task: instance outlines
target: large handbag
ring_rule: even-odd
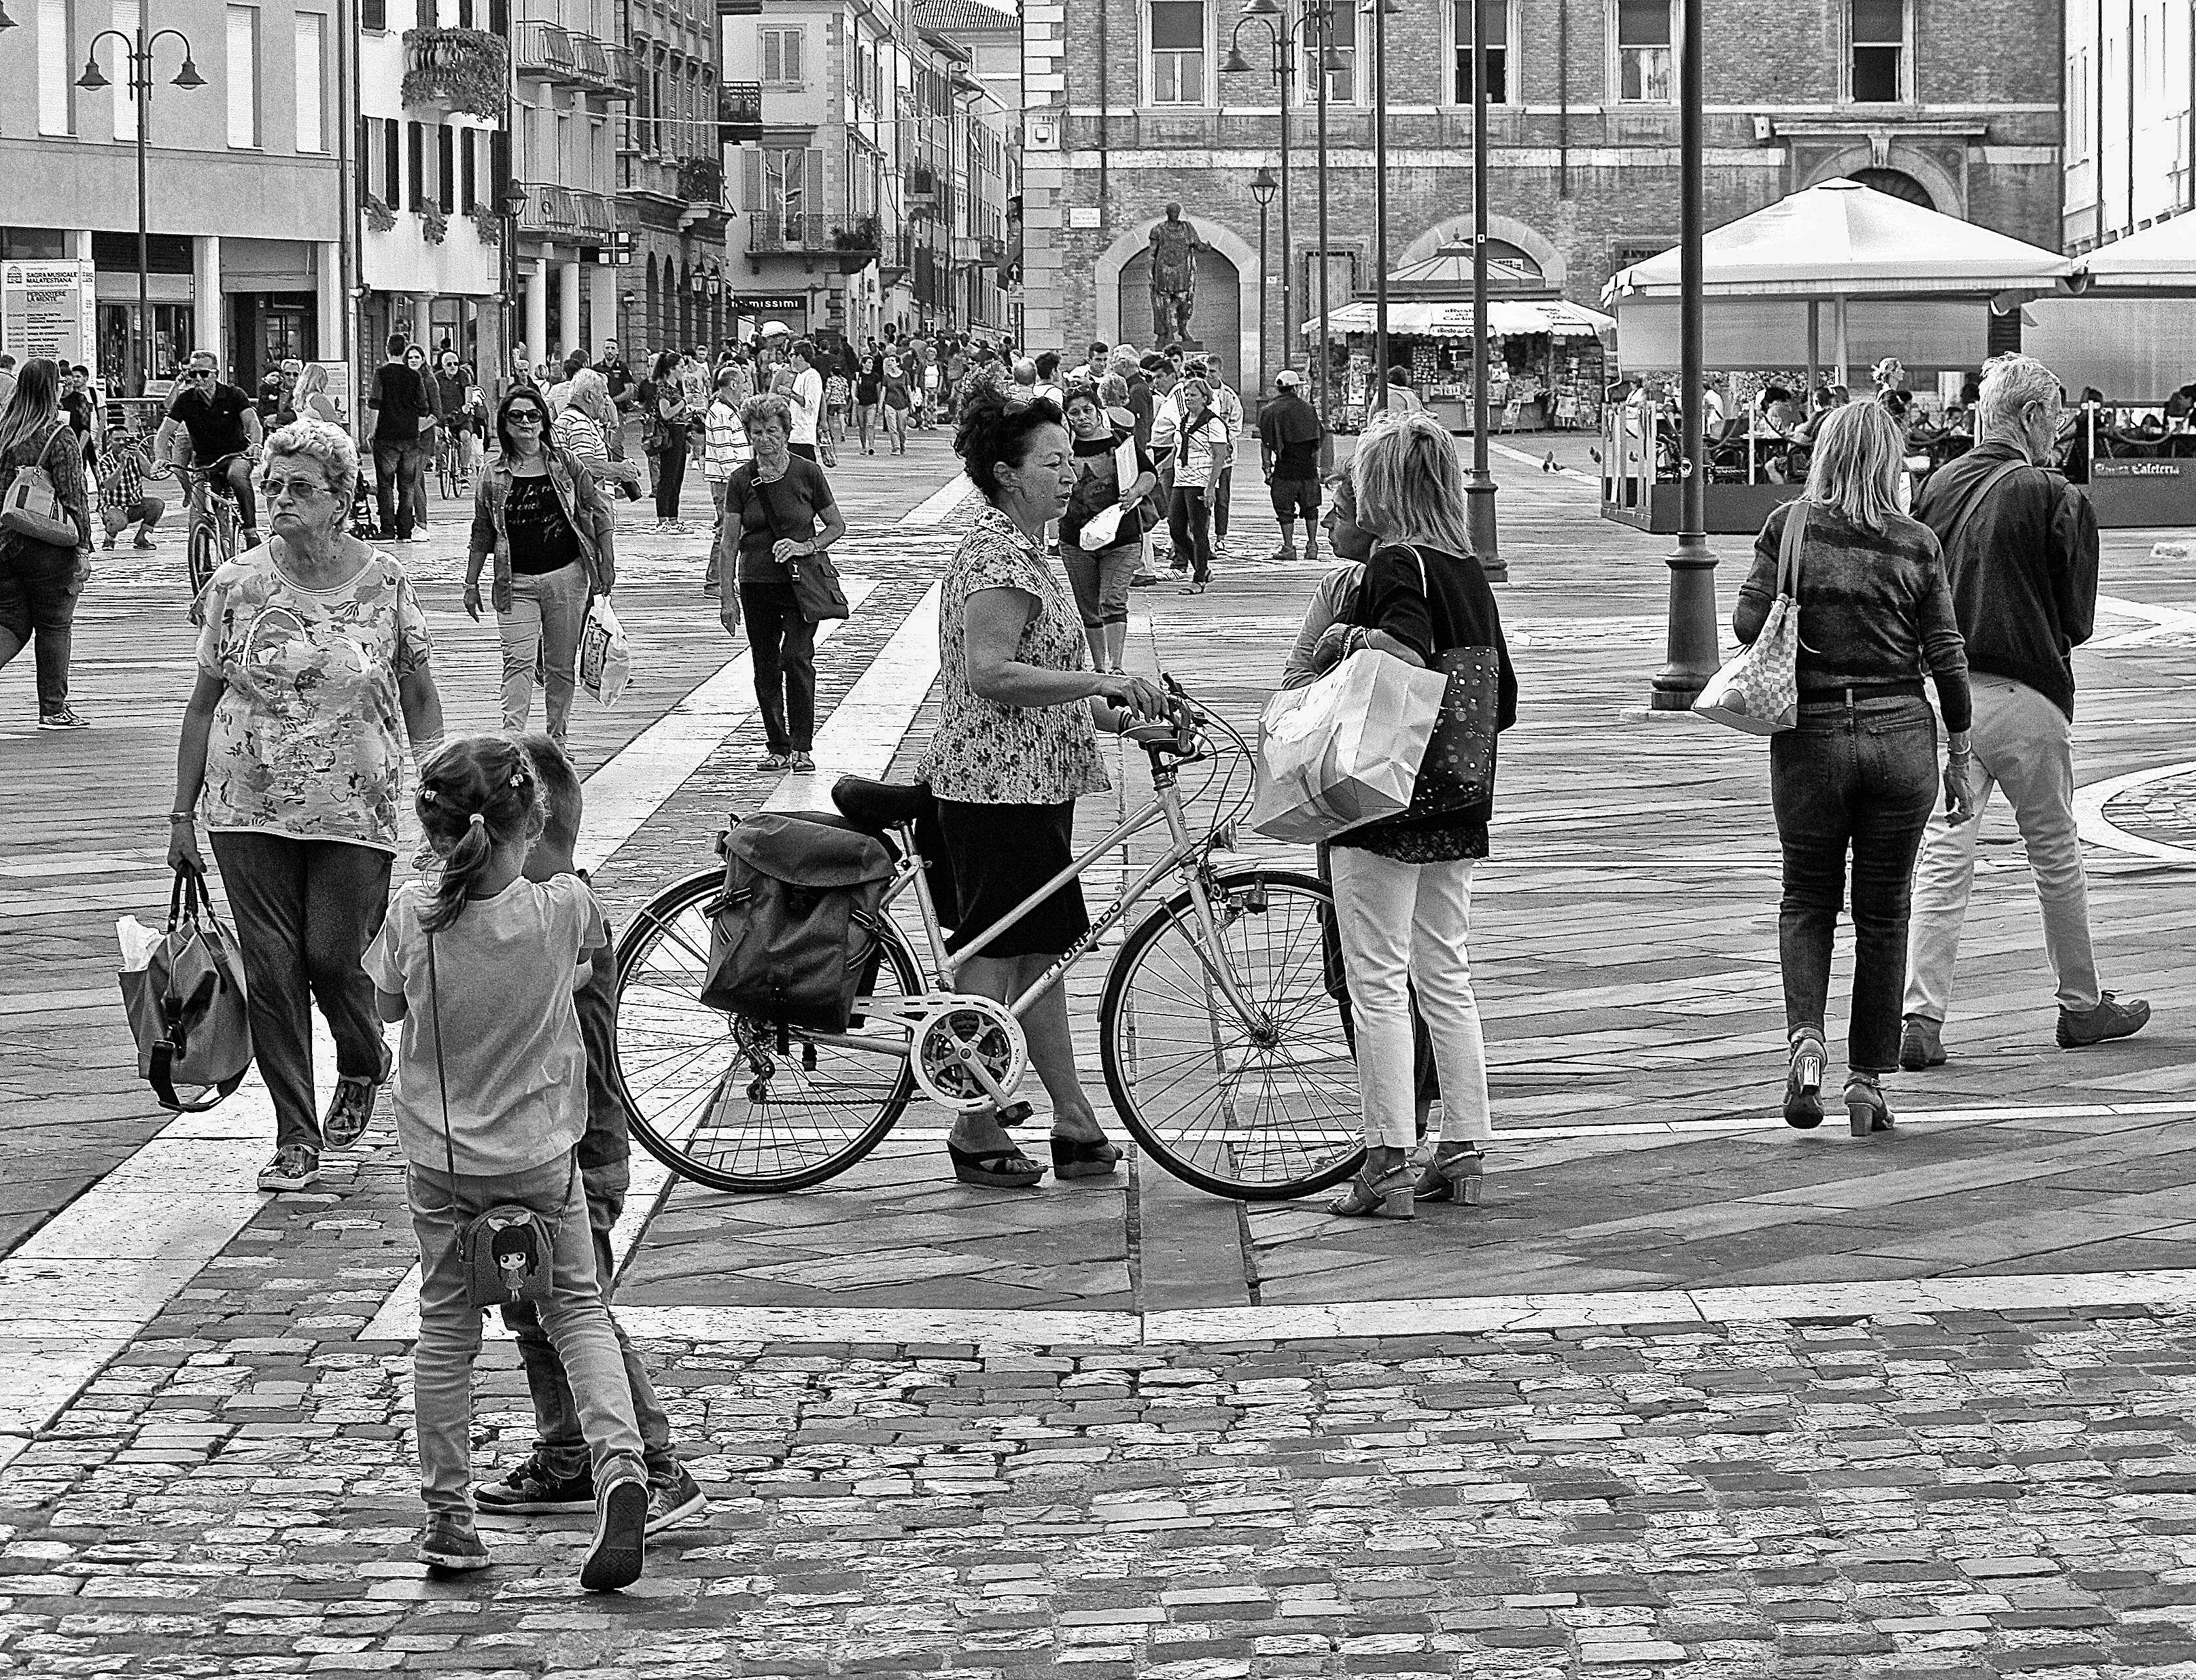
[[[1722,667],[1700,691],[1690,709],[1696,713],[1753,735],[1771,736],[1796,725],[1799,706],[1797,659],[1800,647],[1800,561],[1808,507],[1804,499],[1793,502],[1780,541],[1777,595],[1754,642]]]
[[[206,887],[197,873],[178,868],[175,875],[165,932],[156,938],[130,917],[117,925],[124,944],[124,966],[118,976],[125,1011],[138,1048],[139,1070],[163,1107],[176,1112],[199,1112],[212,1108],[235,1091],[251,1065],[252,1054],[245,976],[234,937],[215,917]]]
[[[1450,680],[1445,674],[1414,666],[1375,649],[1355,653],[1310,686],[1276,695],[1264,710],[1251,824],[1258,832],[1282,840],[1319,841],[1409,808]]]
[[[1152,492],[1124,509],[1118,501],[1118,495],[1139,477],[1136,444],[1132,436],[1122,438],[1114,448],[1116,500],[1094,512],[1078,532],[1078,547],[1093,553],[1138,540],[1155,528],[1161,516]]]
[[[836,566],[826,552],[820,551],[795,557],[786,563],[790,586],[801,615],[810,623],[820,623],[828,619],[850,619],[851,610]],[[793,532],[781,520],[771,484],[751,474],[752,486],[761,499],[770,525],[777,539],[808,541],[813,531]]]
[[[1495,647],[1462,644],[1436,654],[1430,669],[1445,678],[1439,711],[1404,817],[1414,819],[1486,807],[1493,795],[1496,737],[1500,719],[1500,655]],[[1420,571],[1422,592],[1430,599],[1430,580],[1424,557],[1414,546],[1407,546]]]
[[[61,501],[43,464],[57,436],[68,429],[66,421],[60,421],[48,435],[34,463],[18,468],[0,499],[0,529],[43,544],[75,547],[78,540],[79,530]]]

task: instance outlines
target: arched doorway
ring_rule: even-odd
[[[1860,185],[1932,211],[1938,208],[1928,191],[1913,176],[1900,170],[1887,168],[1870,167],[1857,170],[1852,177]]]
[[[1205,355],[1216,360],[1228,384],[1242,390],[1240,274],[1234,263],[1207,244],[1195,253],[1194,304],[1190,323],[1192,336]],[[1119,338],[1139,345],[1158,348],[1150,293],[1151,255],[1147,249],[1132,257],[1118,278]]]

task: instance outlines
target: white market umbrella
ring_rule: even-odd
[[[2078,280],[2095,288],[2116,292],[2196,292],[2196,215],[2182,215],[2096,249],[2075,260]]]

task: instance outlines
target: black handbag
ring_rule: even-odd
[[[1459,646],[1436,653],[1430,667],[1445,673],[1449,682],[1409,805],[1395,822],[1486,808],[1492,801],[1500,701],[1500,661],[1497,649],[1488,646]],[[1430,601],[1430,582],[1424,558],[1413,546],[1409,550],[1421,573],[1422,588]]]

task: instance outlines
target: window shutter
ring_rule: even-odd
[[[406,182],[408,207],[416,210],[425,205],[425,137],[423,125],[417,121],[407,120],[404,124],[406,151]]]
[[[459,134],[459,208],[469,214],[479,203],[477,193],[477,155],[473,130],[465,130]]]
[[[762,35],[762,78],[766,82],[778,82],[784,79],[783,73],[782,32],[775,31],[763,31]]]
[[[805,40],[805,32],[800,30],[788,31],[786,55],[789,61],[786,71],[786,80],[797,83],[804,80],[802,50]]]
[[[803,236],[819,225],[825,211],[824,184],[824,153],[821,148],[811,147],[806,149],[805,174],[806,191],[802,208],[805,213]]]
[[[457,131],[448,125],[438,124],[437,182],[440,206],[446,215],[456,208],[457,182],[456,150]]]
[[[764,210],[763,156],[760,149],[754,147],[742,147],[742,209],[751,215],[758,214]]]

